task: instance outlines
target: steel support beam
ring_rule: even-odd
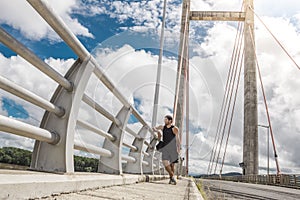
[[[74,137],[77,119],[82,97],[89,79],[94,70],[94,66],[89,59],[82,62],[79,58],[66,74],[66,78],[74,83],[74,91],[71,93],[66,91],[59,85],[50,101],[50,102],[56,105],[60,105],[65,108],[65,114],[64,118],[59,118],[53,113],[45,112],[40,127],[48,130],[52,130],[58,133],[61,139],[59,143],[55,145],[52,145],[45,142],[37,141],[35,142],[31,165],[31,169],[41,171],[47,171],[69,173],[74,173],[74,167],[73,157],[74,149]]]
[[[154,160],[154,162],[157,167],[157,168],[154,169],[154,173],[157,175],[161,175],[161,167],[160,169],[161,163],[161,152],[157,151],[155,151],[154,158],[153,162]]]
[[[237,12],[219,11],[191,11],[190,14],[190,20],[210,21],[244,21],[245,19],[245,13],[243,12]]]
[[[108,133],[112,135],[115,139],[114,141],[108,140],[110,139],[105,139],[102,147],[111,151],[113,155],[109,158],[104,157],[100,157],[100,160],[98,168],[98,172],[112,174],[122,174],[122,151],[123,139],[128,120],[132,110],[129,108],[125,106],[124,105],[117,115],[116,118],[122,122],[122,126],[121,127],[117,125],[117,124],[113,122],[110,127]]]
[[[148,132],[148,128],[144,126],[139,130],[138,136],[139,134],[139,138],[135,138],[133,142],[133,146],[137,147],[137,150],[135,151],[131,149],[129,153],[129,156],[133,157],[137,160],[136,161],[135,163],[127,163],[124,172],[128,173],[139,174],[143,174],[143,155],[142,151],[144,143],[145,138]]]
[[[153,138],[149,144],[148,142],[148,148],[146,149],[146,153],[150,156],[144,156],[144,161],[148,162],[150,164],[148,165],[143,165],[143,173],[146,174],[154,174],[154,162],[155,150],[155,146],[157,142],[157,139],[155,138]]]

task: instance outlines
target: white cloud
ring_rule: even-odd
[[[43,19],[38,14],[31,6],[27,1],[12,0],[10,1],[0,1],[0,24],[7,24],[18,30],[27,38],[33,40],[39,40],[47,38],[56,41],[60,39],[57,35]],[[55,10],[58,15],[62,17],[66,24],[70,27],[74,34],[83,36],[88,37],[93,37],[93,36],[86,27],[79,23],[77,19],[70,17],[74,10],[78,5],[78,1],[74,0],[67,0],[63,1],[55,0],[50,0],[46,2]]]
[[[223,11],[227,11],[225,10],[232,11],[238,11],[241,9],[242,3],[243,0],[224,0],[220,1],[210,0],[205,0],[201,1],[197,0],[191,0],[191,10],[200,11],[216,10]]]
[[[262,1],[255,1],[255,7],[258,13],[264,15],[278,17],[291,17],[296,14],[300,12],[299,5],[299,1],[295,0],[281,0],[277,1],[274,5],[274,1],[270,0],[264,0]]]
[[[19,56],[13,56],[9,58],[4,57],[0,52],[0,75],[29,90],[50,101],[50,99],[56,88],[57,84],[52,80],[32,66],[22,58]],[[28,112],[30,116],[28,119],[17,119],[23,121],[36,126],[39,126],[41,120],[44,112],[43,110],[2,90],[1,89],[0,94],[1,97],[7,97],[14,100],[19,104],[23,106]],[[8,134],[1,133],[0,146],[23,146],[19,144],[24,143],[23,147],[28,149],[33,147],[33,140],[20,138],[19,136],[15,136]],[[64,75],[65,73],[75,61],[71,59],[66,60],[49,58],[44,61],[51,66],[59,72]],[[7,115],[8,114],[1,110],[1,114]]]

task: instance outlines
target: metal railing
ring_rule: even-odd
[[[5,116],[0,116],[0,131],[34,139],[35,141],[34,149],[32,158],[31,169],[41,171],[72,173],[74,172],[74,149],[100,155],[98,171],[104,173],[115,173],[113,174],[132,173],[140,174],[147,173],[161,173],[160,155],[155,151],[156,137],[151,141],[147,141],[148,136],[153,135],[153,132],[147,123],[133,106],[127,100],[104,73],[94,57],[88,51],[62,20],[45,1],[37,0],[26,0],[52,28],[60,37],[73,51],[78,57],[77,61],[74,63],[65,76],[63,76],[46,63],[19,41],[0,27],[0,42],[22,57],[41,72],[59,84],[50,101],[49,101],[1,76],[0,77],[0,88],[16,96],[45,110],[43,118],[39,127],[34,126]],[[85,92],[89,80],[93,73],[123,106],[117,115],[112,114],[103,106],[90,97]],[[83,102],[95,111],[106,118],[111,121],[110,130],[105,131],[88,122],[78,119],[78,115],[81,102]],[[87,144],[82,141],[75,140],[75,133],[78,127],[92,132],[104,138],[103,147]],[[128,127],[128,119],[132,114],[143,127],[137,132]],[[131,145],[123,139],[125,134],[129,134],[135,138]],[[128,148],[130,153],[126,154],[122,152],[123,147]],[[122,167],[122,162],[126,162],[125,168]]]
[[[289,187],[293,188],[300,189],[300,175],[282,174],[277,175],[271,174],[273,175],[254,175],[234,176],[224,176],[220,177],[218,176],[213,176],[203,177],[206,179],[222,180],[229,181],[242,182],[259,184],[272,185],[276,186]]]

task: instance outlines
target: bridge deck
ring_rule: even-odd
[[[134,175],[130,174],[118,175],[112,175],[96,173],[57,174],[29,171],[11,170],[0,170],[0,199],[23,199],[34,198],[63,199],[172,199],[176,200],[183,199],[202,199],[202,198],[195,185],[191,179],[184,178],[178,181],[178,185],[169,185],[168,182],[167,176],[157,175],[150,175],[147,177],[144,175]],[[144,182],[149,178],[150,182]]]
[[[155,199],[160,200],[170,200],[168,199],[177,200],[185,200],[189,199],[191,200],[202,199],[196,187],[192,186],[190,180],[186,179],[181,179],[183,180],[179,180],[177,185],[172,185],[168,184],[168,180],[164,180],[151,182],[145,182],[134,184],[119,186],[107,187],[94,190],[89,190],[75,193],[65,194],[50,197],[45,199],[52,200],[69,200],[78,199],[82,200],[105,199],[116,200],[120,199],[125,200],[141,200],[139,199],[147,200],[151,200]]]

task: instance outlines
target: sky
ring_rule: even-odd
[[[50,5],[97,60],[102,68],[112,81],[147,121],[151,124],[159,45],[159,40],[162,21],[163,0],[145,0],[141,1],[125,0],[46,0]],[[190,138],[190,173],[206,173],[209,159],[209,153],[212,148],[229,66],[237,27],[237,22],[195,22],[190,24]],[[300,81],[300,72],[256,18],[255,35],[258,61],[260,65],[268,103],[282,173],[300,173],[300,136],[300,95],[299,91]],[[78,57],[74,53],[45,22],[26,1],[12,0],[0,2],[0,26],[20,41],[61,74],[65,74]],[[300,64],[300,5],[298,0],[279,0],[275,3],[271,0],[254,1],[255,11],[262,19],[295,60]],[[164,114],[172,114],[175,89],[177,62],[178,41],[180,36],[181,0],[167,0],[167,7],[164,54],[158,117],[158,124],[162,122]],[[0,44],[0,75],[49,100],[57,87],[55,83],[2,44]],[[243,78],[241,78],[232,130],[227,151],[223,172],[241,171],[238,165],[242,160],[243,122]],[[0,113],[39,127],[44,111],[0,89]],[[122,106],[93,75],[85,91],[113,114],[117,113]],[[240,11],[243,0],[191,0],[191,10],[219,10]],[[32,150],[34,144],[33,140],[0,132],[0,146],[14,146]],[[104,130],[109,128],[109,121],[89,109],[86,105],[82,103],[79,115],[81,119],[91,122]],[[259,159],[260,173],[266,173],[267,159],[266,130],[259,128]],[[77,126],[76,138],[100,146],[104,139]],[[258,115],[260,124],[266,124],[267,120],[260,88],[258,86]],[[129,120],[129,126],[136,131],[141,127],[132,115]],[[272,149],[270,162],[271,172],[276,172]],[[75,150],[76,155],[93,156]],[[125,140],[132,142],[133,138],[126,134]]]

